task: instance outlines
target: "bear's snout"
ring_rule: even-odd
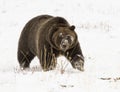
[[[66,39],[62,39],[60,46],[60,48],[64,51],[66,51],[70,46],[70,44],[68,40]]]
[[[72,36],[68,35],[67,35],[63,37],[61,41],[60,46],[61,50],[64,51],[68,50],[69,48],[72,44],[74,40],[74,38]]]

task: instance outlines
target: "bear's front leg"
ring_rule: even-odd
[[[55,54],[51,53],[48,53],[47,57],[46,61],[47,59],[46,63],[47,61],[47,70],[51,70],[55,69],[57,62],[57,58],[56,60]]]
[[[56,58],[54,53],[48,52],[48,51],[45,47],[43,48],[45,49],[41,50],[40,59],[41,66],[44,71],[46,71],[53,70],[56,66]]]
[[[84,60],[83,56],[82,56],[78,54],[74,56],[71,61],[70,61],[73,67],[73,68],[77,69],[81,71],[84,71]]]
[[[77,69],[81,71],[84,71],[84,56],[83,56],[81,48],[79,43],[76,43],[78,44],[71,49],[69,50],[68,51],[65,55],[68,59],[69,60],[70,60],[71,65],[72,63],[73,68]]]

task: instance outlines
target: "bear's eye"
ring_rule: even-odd
[[[71,41],[75,41],[74,40],[73,36],[69,35],[66,36],[67,39],[71,39]]]
[[[61,33],[60,32],[59,37],[63,37],[63,33]]]

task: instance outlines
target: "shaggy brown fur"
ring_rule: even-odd
[[[30,63],[35,56],[37,56],[40,61],[41,66],[45,71],[50,70],[55,68],[56,64],[56,58],[61,54],[63,55],[70,60],[70,62],[74,68],[76,68],[79,70],[83,71],[84,62],[84,58],[81,50],[80,45],[78,41],[77,36],[74,30],[75,28],[75,26],[70,26],[69,24],[64,18],[60,17],[55,17],[48,15],[41,15],[30,20],[25,26],[22,32],[19,40],[18,53],[18,60],[21,68],[22,67],[24,69],[28,67],[29,67]]]

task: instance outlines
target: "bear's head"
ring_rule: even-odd
[[[77,40],[77,36],[74,30],[75,28],[75,26],[71,26],[69,27],[57,27],[55,32],[53,33],[52,37],[51,41],[52,39],[52,42],[56,48],[60,50],[65,52],[66,51],[71,48],[76,44]]]

